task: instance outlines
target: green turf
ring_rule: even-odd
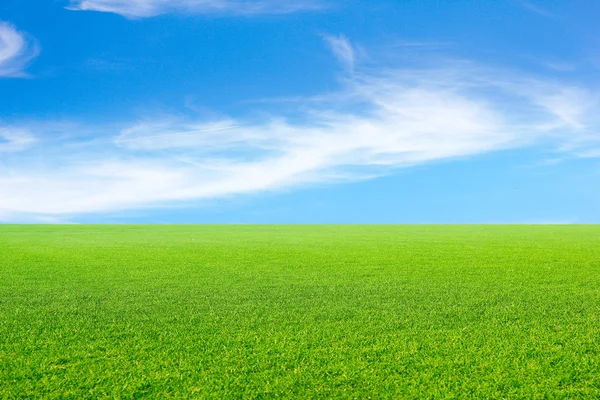
[[[600,398],[600,226],[0,226],[0,398],[142,398],[272,398]]]

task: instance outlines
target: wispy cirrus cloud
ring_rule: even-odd
[[[355,74],[345,77],[339,90],[312,99],[296,100],[302,112],[272,114],[258,121],[240,117],[205,121],[194,117],[147,119],[125,123],[113,133],[89,141],[68,139],[59,142],[45,137],[43,125],[35,129],[43,144],[0,163],[0,216],[70,217],[81,214],[153,207],[170,207],[190,201],[219,198],[319,184],[365,179],[388,174],[398,168],[477,155],[500,150],[545,145],[573,154],[600,141],[599,103],[592,90],[466,62],[446,61],[432,67],[371,69],[355,65]],[[71,131],[92,131],[92,127],[79,128],[64,126]],[[108,127],[96,127],[96,131],[108,131]]]
[[[354,72],[354,69],[357,57],[355,48],[350,42],[343,34],[338,36],[326,36],[325,39],[331,50],[334,55],[343,66],[350,72]]]
[[[0,126],[0,153],[17,152],[25,150],[32,146],[36,141],[33,135],[27,130],[19,128],[6,127]]]
[[[322,0],[288,0],[284,1],[274,0],[72,0],[69,9],[73,10],[107,12],[119,14],[128,18],[146,18],[168,13],[211,14],[256,15],[263,14],[284,14],[321,9],[326,5]]]
[[[554,18],[554,15],[549,11],[541,6],[534,3],[530,1],[522,0],[518,0],[518,4],[523,8],[531,12],[541,16],[550,18]]]
[[[36,45],[26,38],[24,34],[16,30],[14,26],[6,22],[0,21],[0,77],[20,77],[25,76],[24,69],[30,61],[38,55],[39,51]]]

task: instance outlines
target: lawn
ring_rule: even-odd
[[[600,226],[30,226],[0,225],[0,398],[287,398],[600,398]]]

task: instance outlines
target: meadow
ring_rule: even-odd
[[[600,398],[600,226],[90,226],[30,226],[0,225],[0,398],[431,398]]]

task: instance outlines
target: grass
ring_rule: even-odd
[[[0,398],[330,398],[600,398],[600,226],[5,226],[0,226]]]

